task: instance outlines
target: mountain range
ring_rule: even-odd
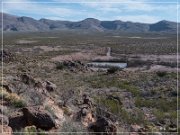
[[[135,33],[140,32],[138,33],[149,32],[161,32],[176,33],[177,31],[177,24],[178,23],[164,20],[151,24],[145,23],[131,22],[129,21],[125,22],[120,20],[110,21],[101,21],[97,19],[92,18],[88,18],[84,20],[75,22],[69,21],[54,20],[46,19],[42,18],[44,19],[37,20],[33,18],[29,17],[22,16],[22,17],[17,16],[8,14],[6,13],[0,13],[2,17],[3,14],[3,31],[20,31],[24,32],[31,31],[42,31],[63,30],[83,30],[102,31],[100,32],[107,31],[113,31],[128,32]],[[0,26],[2,30],[2,23],[0,23]],[[2,18],[1,16],[0,22],[2,22]],[[180,30],[179,28],[178,26],[178,30]]]

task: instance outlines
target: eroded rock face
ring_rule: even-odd
[[[27,122],[22,112],[20,111],[13,113],[9,118],[9,125],[7,126],[9,126],[15,131],[16,130],[20,130],[22,128],[26,127],[27,123]]]
[[[116,135],[117,129],[115,125],[111,122],[112,121],[104,117],[100,117],[98,118],[97,118],[96,122],[93,123],[89,125],[89,130],[92,132],[103,132],[104,135]]]
[[[9,126],[12,127],[13,130],[18,130],[22,128],[24,128],[28,126],[32,126],[33,125],[44,130],[48,130],[54,127],[55,127],[55,123],[50,113],[43,109],[44,108],[36,107],[25,107],[27,108],[22,108],[22,109],[15,113],[11,116],[10,115],[9,122]]]
[[[31,126],[34,125],[38,128],[45,129],[43,130],[48,130],[54,127],[55,127],[55,123],[50,113],[43,109],[39,107],[35,108],[36,107],[30,107],[28,108],[23,108],[22,111],[24,115],[24,117],[27,122],[27,126]]]

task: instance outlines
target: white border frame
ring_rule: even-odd
[[[178,65],[179,59],[179,33],[178,29],[180,29],[179,26],[179,10],[178,10],[180,7],[179,1],[177,0],[177,2],[132,2],[133,3],[137,3],[142,4],[140,3],[155,4],[175,4],[178,6],[176,7],[177,13],[177,45],[177,77],[177,132],[142,132],[145,133],[152,133],[150,134],[157,133],[174,133],[178,135],[179,131],[178,132],[179,124],[179,117],[178,119],[179,113],[179,103],[178,99],[179,95],[179,85],[178,87],[179,80],[178,82],[179,76],[178,71],[179,63]],[[1,0],[1,5],[2,13],[1,17],[2,21],[1,23],[2,23],[1,39],[2,37],[1,48],[2,49],[1,52],[3,56],[3,51],[4,47],[3,42],[4,44],[3,35],[3,25],[4,27],[3,20],[3,4],[6,3],[35,3],[33,4],[40,3],[46,4],[49,3],[58,3],[73,4],[80,3],[78,4],[89,3],[99,3],[103,4],[108,3],[121,3],[125,4],[132,3],[130,2],[112,2],[100,2],[102,1],[96,2],[95,1],[89,2],[76,1],[70,2],[3,2],[3,0]],[[68,133],[77,134],[87,134],[85,133],[92,134],[97,132],[41,132],[47,134],[61,134],[59,133],[66,134],[70,134]],[[1,62],[2,69],[1,71],[2,75],[1,76],[2,80],[1,82],[3,86],[3,78],[4,80],[3,71],[3,57],[2,57]],[[136,133],[140,133],[138,132],[115,132],[118,134],[123,134]],[[14,133],[40,133],[38,132],[11,132]],[[10,132],[3,132],[3,127],[2,130],[2,134],[5,133],[5,134]],[[2,121],[1,125],[3,125],[3,119],[2,117]],[[2,97],[2,105],[3,103],[3,95]],[[105,132],[98,132],[99,133],[107,133]],[[3,111],[3,106],[2,109]]]

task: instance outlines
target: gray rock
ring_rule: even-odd
[[[8,125],[9,124],[9,120],[7,116],[0,114],[0,123],[2,123],[4,125]]]
[[[47,91],[51,91],[50,92],[55,90],[57,87],[56,85],[49,81],[46,81],[46,87]]]
[[[29,107],[25,108],[22,108],[22,111],[24,115],[24,117],[27,122],[27,126],[31,126],[34,125],[38,128],[45,129],[43,130],[48,130],[54,127],[55,127],[55,122],[50,113],[43,109],[44,108],[36,107]]]

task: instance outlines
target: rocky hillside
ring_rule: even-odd
[[[113,31],[126,32],[135,33],[140,32],[138,33],[149,32],[165,32],[176,33],[177,29],[177,23],[164,20],[153,24],[138,23],[130,22],[124,22],[119,20],[111,21],[102,21],[92,18],[88,18],[84,20],[76,22],[66,21],[54,20],[44,19],[36,20],[32,18],[23,16],[23,17],[16,16],[3,13],[3,24],[4,22],[3,29],[5,31],[40,31],[59,30],[76,30],[105,31]],[[1,27],[2,29],[2,23],[1,25],[0,23]],[[0,21],[2,22],[1,18]]]
[[[4,76],[3,83],[0,83],[1,91],[0,95],[1,99],[0,106],[0,122],[4,124],[0,126],[0,131],[4,130],[10,134],[13,132],[27,132],[27,134],[37,132],[40,134],[47,132],[49,134],[54,132],[62,134],[65,132],[72,132],[77,135],[81,132],[84,134],[100,135],[100,131],[104,135],[115,135],[119,132],[135,132],[129,135],[135,134],[140,135],[155,131],[160,135],[163,135],[159,132],[172,132],[172,135],[175,135],[178,127],[176,122],[177,118],[177,97],[176,84],[177,80],[176,73],[166,71],[150,70],[152,65],[148,63],[144,63],[138,58],[139,62],[136,66],[129,63],[129,68],[120,70],[116,69],[102,70],[95,70],[94,68],[87,66],[86,62],[80,57],[76,56],[79,54],[59,55],[60,61],[51,61],[52,55],[44,57],[40,57],[36,54],[28,56],[12,53],[14,52],[3,51],[4,67]],[[144,65],[133,71],[132,68],[136,68],[140,65],[140,61]],[[68,56],[73,56],[74,60],[70,60]],[[100,57],[100,55],[96,54],[96,58]],[[101,58],[105,57],[101,54]],[[160,58],[158,62],[162,61]]]

